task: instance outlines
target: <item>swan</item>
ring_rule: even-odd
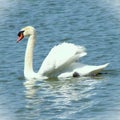
[[[36,31],[34,27],[30,26],[26,26],[19,31],[18,36],[17,43],[18,43],[26,36],[28,37],[28,41],[25,54],[24,67],[24,76],[29,79],[32,78],[38,78],[47,79],[52,77],[63,78],[67,78],[83,76],[90,75],[95,75],[108,66],[109,63],[108,63],[101,65],[96,66],[92,65],[88,65],[84,64],[78,62],[79,59],[84,56],[87,55],[85,47],[78,45],[76,45],[72,43],[68,43],[64,42],[60,44],[53,47],[50,51],[47,56],[44,60],[40,68],[37,73],[34,72],[33,67],[33,51],[35,43],[36,37]]]

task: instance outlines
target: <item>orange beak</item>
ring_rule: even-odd
[[[24,37],[23,32],[25,31],[20,31],[18,34],[18,36],[17,43],[21,41]]]

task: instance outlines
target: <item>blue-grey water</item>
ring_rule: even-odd
[[[120,120],[120,59],[120,4],[119,0],[113,0],[115,1],[107,0],[40,0],[0,0],[0,120],[102,120]],[[37,31],[37,37],[36,46],[34,52],[34,68],[36,72],[39,69],[40,65],[44,59],[47,54],[53,46],[62,42],[71,42],[76,44],[85,46],[87,49],[88,55],[81,59],[80,62],[88,64],[98,65],[109,62],[111,64],[102,72],[104,73],[100,75],[95,77],[85,77],[76,79],[64,80],[49,79],[47,80],[34,80],[26,81],[24,77],[23,71],[24,65],[24,54],[26,46],[27,40],[26,38],[18,44],[16,42],[17,34],[21,28],[28,25],[31,25],[35,27]]]

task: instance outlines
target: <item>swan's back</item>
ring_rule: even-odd
[[[54,46],[51,50],[48,55],[43,62],[39,71],[39,73],[45,76],[49,76],[52,73],[54,73],[55,76],[60,71],[64,69],[68,66],[73,63],[81,57],[85,56],[87,53],[85,52],[85,48],[81,46],[77,46],[71,43],[63,43],[61,44],[60,44],[56,46]]]

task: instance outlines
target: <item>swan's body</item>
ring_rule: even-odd
[[[29,37],[27,46],[25,54],[24,69],[24,76],[27,78],[45,78],[56,77],[60,78],[73,77],[91,75],[93,75],[98,73],[105,68],[108,64],[109,63],[102,65],[96,66],[81,64],[77,62],[79,59],[87,54],[85,51],[85,48],[81,46],[77,46],[73,44],[69,43],[63,43],[52,48],[48,55],[43,62],[37,74],[33,70],[33,50],[35,42],[35,39],[36,33],[34,28],[30,26],[26,26],[28,27],[23,28],[18,34],[19,37],[17,41],[18,42],[23,39],[24,36],[28,36]]]

